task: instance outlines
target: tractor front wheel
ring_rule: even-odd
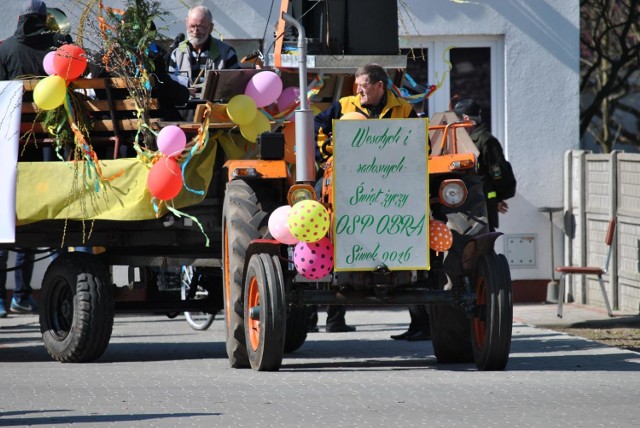
[[[286,302],[282,276],[276,268],[278,261],[266,254],[254,254],[249,261],[246,274],[244,300],[244,308],[245,332],[249,361],[252,368],[258,371],[277,371],[281,366],[284,350],[286,322]]]
[[[504,370],[508,362],[512,333],[512,318],[513,312],[511,279],[508,264],[504,256],[493,253],[482,256],[478,261],[475,282],[476,300],[476,310],[471,320],[472,344],[474,360],[478,369],[483,371]]]

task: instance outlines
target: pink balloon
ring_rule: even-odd
[[[319,241],[313,243],[299,242],[294,249],[294,264],[298,273],[309,279],[319,279],[327,275],[332,269],[334,265],[333,255],[334,251],[334,247],[328,237],[325,237]]]
[[[277,105],[280,112],[284,111],[286,109],[292,105],[300,96],[300,91],[298,87],[288,87],[283,90],[281,94],[277,100]]]
[[[265,107],[275,102],[281,94],[283,86],[281,79],[275,72],[269,71],[263,71],[253,76],[245,88],[245,95],[251,97],[255,102],[257,107]]]
[[[288,245],[294,245],[300,241],[294,237],[288,229],[287,222],[291,206],[287,205],[284,205],[273,211],[268,221],[268,228],[272,236],[281,243]]]
[[[159,151],[168,156],[176,156],[180,155],[186,146],[186,135],[182,129],[175,125],[169,125],[162,128],[159,133],[156,140]]]
[[[49,75],[55,75],[54,64],[55,51],[50,51],[52,52],[47,53],[44,58],[43,61],[43,65],[44,69],[48,76]]]

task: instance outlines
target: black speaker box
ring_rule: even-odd
[[[263,160],[279,160],[284,158],[284,136],[282,133],[278,133],[264,132],[266,133],[259,134],[256,142],[259,148],[259,157]]]
[[[292,16],[302,22],[308,41],[308,53],[314,55],[320,54],[327,55],[395,55],[399,54],[397,0],[292,0]]]
[[[346,40],[346,46],[345,53],[351,55],[399,55],[397,0],[346,0],[347,11]]]

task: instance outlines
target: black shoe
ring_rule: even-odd
[[[411,330],[407,330],[407,331],[401,334],[395,335],[391,335],[390,338],[394,340],[405,340],[410,336],[414,335],[416,332]]]
[[[308,330],[309,333],[315,333],[319,332],[319,328],[316,326],[312,326],[314,327],[309,327]]]
[[[409,341],[423,341],[430,340],[431,338],[430,332],[426,331],[419,331],[414,334],[407,337],[406,340]]]
[[[326,328],[326,332],[330,333],[351,332],[356,331],[356,327],[344,324],[342,325],[328,325]]]

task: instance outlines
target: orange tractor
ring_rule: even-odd
[[[439,363],[474,362],[479,370],[504,370],[509,356],[512,322],[512,292],[509,268],[505,257],[494,252],[494,243],[499,234],[488,230],[485,200],[480,179],[476,173],[476,156],[456,138],[469,123],[458,123],[451,112],[442,116],[439,124],[428,129],[425,119],[398,119],[339,121],[334,122],[333,156],[325,166],[321,194],[315,193],[316,171],[314,161],[313,116],[306,97],[301,97],[300,107],[296,112],[296,179],[289,177],[284,160],[228,161],[225,166],[228,174],[223,210],[223,276],[227,353],[232,367],[269,371],[279,370],[284,354],[302,347],[307,335],[306,311],[307,305],[427,305],[430,318],[434,351]],[[292,226],[292,213],[299,207],[320,206],[327,216],[325,241],[302,241],[294,246],[275,239],[269,228],[269,219],[276,209],[290,204],[288,226],[293,233],[298,225]],[[307,66],[304,28],[288,14],[283,13],[283,21],[296,27],[299,37],[297,58],[301,93],[306,93]],[[313,244],[323,242],[320,252],[331,257],[330,269],[315,275],[305,271],[300,254],[315,255]],[[432,148],[428,147],[427,131],[431,134]]]

